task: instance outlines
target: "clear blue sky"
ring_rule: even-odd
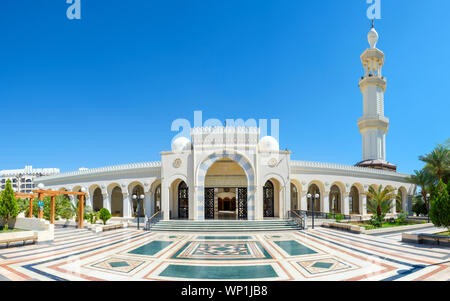
[[[186,118],[193,122],[193,110],[203,110],[203,118],[280,119],[280,146],[293,152],[292,159],[347,164],[351,165],[361,160],[361,140],[356,121],[362,114],[362,97],[357,82],[363,71],[359,56],[368,45],[366,37],[371,25],[366,16],[367,5],[365,0],[338,1],[260,0],[82,0],[82,20],[67,20],[65,0],[2,0],[0,4],[0,99],[2,135],[0,153],[0,169],[23,168],[27,163],[37,167],[59,167],[63,171],[127,163],[160,160],[160,151],[169,150],[172,137],[176,134],[170,128],[173,119]],[[387,141],[387,160],[397,164],[400,172],[410,172],[423,166],[417,157],[431,150],[435,144],[444,142],[450,135],[449,117],[450,51],[449,20],[450,0],[382,0],[382,19],[375,22],[380,38],[378,46],[387,55],[384,71],[388,84],[385,100],[385,114],[391,121]]]

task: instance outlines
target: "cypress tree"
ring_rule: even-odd
[[[18,214],[18,206],[17,201],[15,197],[14,192],[11,185],[11,182],[8,178],[5,189],[2,191],[0,201],[0,217],[3,219],[4,223],[4,229],[7,230],[8,228],[8,223],[10,219],[14,219]]]

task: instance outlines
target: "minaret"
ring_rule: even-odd
[[[359,86],[363,96],[363,116],[357,120],[360,132],[362,136],[363,156],[363,161],[356,164],[358,166],[392,170],[396,171],[396,166],[386,161],[386,150],[385,139],[389,126],[389,119],[384,116],[384,93],[386,89],[386,80],[382,75],[382,68],[385,60],[384,53],[380,50],[376,48],[379,36],[374,27],[372,22],[372,27],[368,34],[368,40],[370,47],[363,52],[361,56],[361,61],[365,71],[359,82]]]

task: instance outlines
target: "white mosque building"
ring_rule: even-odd
[[[179,219],[201,220],[218,219],[234,219],[261,220],[267,218],[288,219],[290,210],[312,211],[312,200],[307,198],[308,193],[319,194],[319,199],[314,202],[315,211],[326,213],[339,213],[361,217],[368,216],[366,194],[369,186],[380,186],[393,188],[401,197],[401,201],[394,202],[393,214],[400,211],[411,212],[411,203],[416,187],[406,181],[407,175],[396,172],[396,166],[386,161],[385,136],[388,130],[389,120],[384,114],[384,96],[386,81],[381,72],[384,62],[384,53],[375,47],[379,37],[373,27],[368,34],[369,48],[362,53],[361,60],[365,71],[359,82],[363,98],[363,116],[357,121],[362,138],[362,161],[354,166],[291,160],[291,152],[280,150],[277,140],[269,136],[260,138],[260,130],[256,127],[199,127],[191,129],[191,139],[181,137],[172,141],[172,150],[161,152],[161,161],[87,169],[38,178],[38,183],[44,184],[47,189],[74,191],[86,190],[88,194],[85,202],[95,210],[107,208],[114,216],[128,218],[139,216],[149,217],[160,211],[164,220]],[[139,211],[133,195],[144,195]]]

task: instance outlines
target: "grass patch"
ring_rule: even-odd
[[[4,233],[17,232],[24,231],[26,230],[16,229],[9,229],[5,230],[2,228],[1,230],[0,228],[0,233]]]
[[[450,236],[450,231],[445,231],[443,232],[437,233],[434,235],[439,235]]]
[[[416,221],[409,221],[411,222],[407,222],[399,224],[394,222],[384,222],[382,225],[382,227],[375,227],[368,223],[352,222],[351,224],[357,225],[358,226],[363,227],[367,230],[379,229],[388,228],[398,227],[405,226],[421,224],[423,224],[427,222],[420,221],[414,222]]]

